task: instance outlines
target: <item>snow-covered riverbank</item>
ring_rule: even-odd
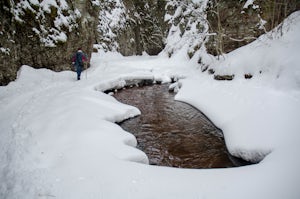
[[[234,81],[217,81],[211,76],[198,70],[197,60],[188,61],[185,53],[179,53],[170,59],[163,55],[152,57],[146,55],[137,57],[123,57],[114,53],[101,53],[93,54],[91,68],[83,73],[82,81],[76,81],[75,72],[65,72],[57,73],[44,69],[37,70],[27,66],[22,66],[17,80],[4,87],[0,87],[0,198],[56,198],[71,199],[94,198],[117,199],[122,198],[135,199],[214,198],[284,199],[296,199],[300,198],[300,174],[298,170],[300,166],[299,150],[300,130],[300,59],[299,55],[300,45],[300,13],[295,13],[292,17],[293,22],[285,30],[284,37],[262,37],[256,42],[230,53],[225,60],[211,62],[209,57],[202,57],[205,62],[213,64],[217,74],[235,73]],[[227,147],[232,154],[254,161],[263,160],[258,164],[239,168],[198,170],[159,167],[147,165],[148,160],[144,153],[135,148],[136,142],[134,137],[113,123],[140,114],[138,109],[117,102],[113,97],[99,92],[115,86],[124,84],[124,79],[150,77],[168,82],[172,76],[186,77],[180,81],[183,85],[175,99],[188,102],[201,110],[219,127],[223,130]],[[243,73],[253,73],[253,78],[249,80],[244,79]]]

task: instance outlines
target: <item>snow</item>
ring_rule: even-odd
[[[205,0],[192,0],[192,1],[194,4],[201,3]]]
[[[40,38],[41,43],[48,47],[54,47],[60,42],[65,42],[67,39],[67,33],[72,31],[78,27],[77,21],[81,16],[81,15],[78,9],[73,10],[69,8],[68,3],[64,0],[43,0],[40,2],[36,0],[23,0],[19,2],[12,4],[12,12],[14,19],[22,23],[27,23],[25,19],[25,13],[29,11],[35,17],[32,19],[38,21],[39,26],[32,28],[33,32]],[[45,17],[45,13],[50,13],[54,7],[57,15],[53,21],[54,23],[54,27],[50,26],[46,22]],[[68,31],[64,30],[68,27]]]
[[[44,11],[48,12],[46,13],[51,13],[51,11],[50,7],[52,6],[56,8],[58,7],[57,2],[53,0],[43,0],[40,4],[40,5]]]
[[[282,29],[282,36],[272,32],[261,37],[256,41],[226,55],[224,59],[217,60],[213,57],[197,54],[219,74],[235,74],[234,81],[216,81],[209,74],[200,72],[196,59],[189,60],[186,54],[186,49],[179,50],[170,58],[164,54],[152,57],[147,55],[128,57],[124,57],[119,54],[110,52],[92,54],[91,68],[83,72],[82,80],[76,81],[76,73],[68,71],[58,73],[45,69],[34,69],[29,66],[21,66],[17,80],[4,87],[0,87],[0,198],[58,198],[67,199],[96,198],[161,199],[187,198],[230,199],[234,198],[257,199],[296,199],[300,198],[299,183],[300,150],[299,141],[300,96],[299,69],[300,57],[296,55],[300,48],[299,32],[300,12],[296,12],[286,20]],[[228,149],[232,154],[260,163],[249,166],[226,169],[179,169],[147,165],[148,160],[145,154],[136,148],[136,138],[114,123],[141,114],[137,108],[120,103],[111,96],[100,92],[110,88],[123,85],[126,79],[146,77],[167,82],[172,77],[182,78],[176,86],[179,90],[176,99],[187,102],[200,109],[223,131]],[[243,76],[244,72],[253,74],[253,78],[246,80]]]
[[[10,53],[10,49],[8,48],[2,47],[1,45],[0,50],[1,53],[9,55]]]
[[[255,0],[247,0],[243,7],[245,9],[249,7],[251,5],[253,5],[254,1]]]
[[[92,0],[91,3],[95,6],[100,6],[100,4],[99,0]]]
[[[174,14],[172,15],[169,13],[166,14],[164,20],[170,25],[170,29],[167,36],[166,41],[166,46],[163,51],[166,52],[171,56],[175,53],[185,48],[185,53],[194,54],[200,47],[204,49],[204,45],[202,45],[206,38],[208,33],[208,26],[206,18],[206,9],[208,1],[206,0],[196,0],[192,2],[194,3],[187,4],[183,1],[171,1],[167,2],[166,7],[167,10],[171,10],[174,9]]]
[[[104,1],[100,3],[99,21],[99,24],[97,28],[99,32],[103,35],[103,41],[108,42],[110,43],[110,47],[108,46],[104,43],[101,44],[102,48],[106,49],[115,50],[115,52],[118,48],[118,44],[115,42],[117,35],[114,33],[120,29],[125,29],[126,25],[126,21],[128,20],[127,12],[129,12],[129,11],[125,9],[125,6],[122,1],[118,0],[111,0],[107,1]],[[129,39],[133,41],[133,38]]]
[[[262,79],[267,80],[261,83],[270,84],[275,84],[278,89],[299,89],[300,83],[299,75],[300,71],[299,65],[298,54],[300,39],[297,34],[300,30],[299,13],[294,13],[279,28],[267,34],[263,35],[254,42],[244,47],[240,48],[225,56],[225,59],[215,63],[213,67],[217,74],[231,74],[234,72],[236,76],[242,76],[245,74],[250,73],[257,77],[262,73],[261,78],[257,81],[263,81]],[[290,53],[285,56],[281,56],[287,52]],[[239,58],[235,57],[239,54]],[[292,27],[289,25],[294,24]]]

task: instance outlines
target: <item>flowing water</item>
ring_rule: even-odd
[[[222,168],[246,165],[247,163],[239,159],[232,157],[228,152],[226,148],[222,132],[211,123],[208,118],[195,108],[185,103],[174,100],[175,94],[168,91],[168,85],[165,84],[161,85],[157,85],[130,88],[121,90],[114,95],[116,99],[124,103],[132,105],[140,109],[141,115],[125,121],[120,124],[122,128],[136,136],[138,143],[138,148],[145,152],[149,158],[150,164],[155,165],[175,167],[186,168]]]

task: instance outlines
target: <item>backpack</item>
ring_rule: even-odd
[[[81,52],[77,52],[76,55],[76,62],[81,66],[83,66],[83,62],[82,58],[83,54]]]

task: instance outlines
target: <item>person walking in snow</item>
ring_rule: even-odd
[[[80,80],[81,73],[84,68],[84,62],[87,62],[87,57],[83,52],[80,47],[77,52],[73,55],[72,60],[72,65],[74,66],[77,73],[77,80]]]

